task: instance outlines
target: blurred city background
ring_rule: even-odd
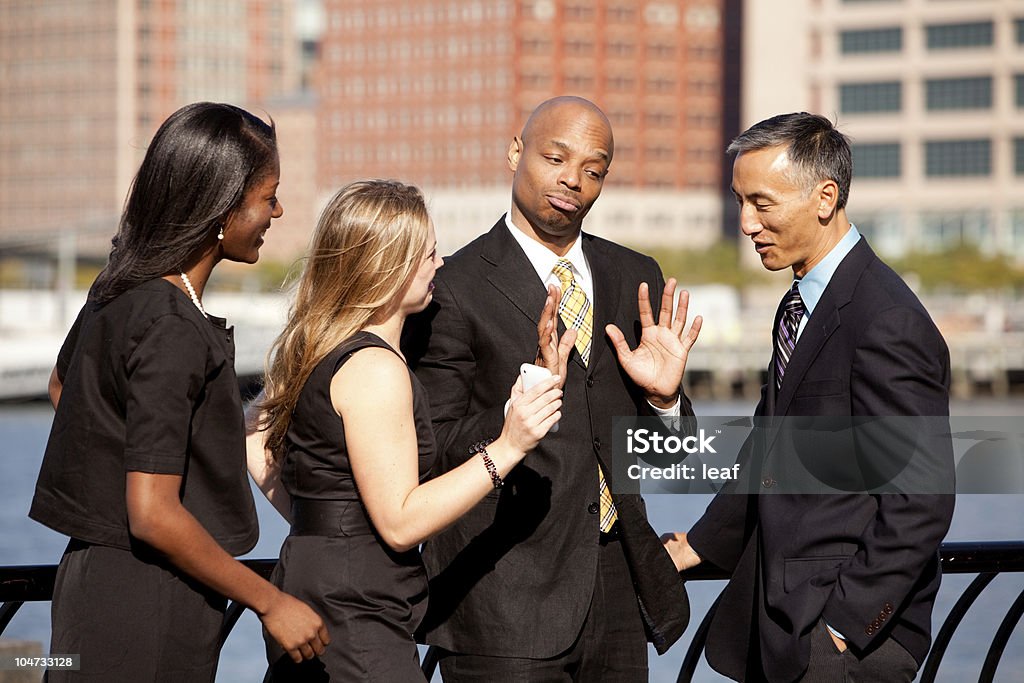
[[[221,0],[2,0],[0,14],[0,339],[12,349],[0,367],[0,381],[13,396],[41,386],[64,332],[106,256],[128,186],[156,127],[176,108],[196,100],[229,101],[274,118],[279,132],[284,218],[274,224],[257,267],[219,267],[209,291],[210,307],[240,325],[242,371],[255,373],[287,303],[277,292],[301,256],[322,203],[345,181],[360,177],[395,177],[421,186],[429,199],[443,253],[450,253],[491,226],[509,204],[508,143],[537,102],[556,94],[578,94],[599,103],[613,123],[617,147],[605,190],[585,224],[588,231],[648,252],[694,293],[693,308],[708,320],[687,377],[695,393],[722,399],[756,392],[768,360],[770,323],[787,275],[768,276],[736,226],[726,143],[749,124],[776,113],[807,109],[833,118],[854,139],[855,177],[848,213],[872,244],[919,292],[951,344],[958,396],[1020,393],[1024,381],[1024,168],[1024,3],[1019,0],[786,0]]]
[[[576,93],[604,108],[614,127],[617,149],[604,190],[584,229],[651,254],[693,293],[691,311],[706,316],[685,380],[700,414],[750,415],[771,353],[771,321],[790,274],[767,274],[737,226],[725,145],[748,125],[773,114],[805,109],[827,115],[853,138],[855,173],[848,214],[874,247],[918,292],[949,342],[954,370],[955,414],[1024,416],[1024,0],[0,0],[0,400],[0,440],[5,464],[0,486],[3,564],[56,563],[67,540],[24,517],[53,413],[46,404],[16,402],[42,395],[60,344],[105,258],[127,190],[151,136],[167,114],[198,99],[229,102],[273,118],[279,131],[284,217],[273,224],[257,266],[220,265],[203,299],[208,309],[235,324],[240,373],[256,376],[287,309],[286,276],[295,273],[321,206],[342,183],[360,177],[392,177],[420,185],[428,198],[444,254],[490,228],[511,202],[505,150],[534,106],[552,95]],[[973,678],[1001,613],[1019,591],[1019,579],[1007,577],[1007,588],[989,593],[955,641],[938,680]],[[959,496],[950,540],[1024,538],[1020,496]],[[247,613],[225,648],[218,681],[260,680],[264,668],[258,621]],[[686,529],[708,502],[701,496],[650,496],[647,509],[658,532]],[[5,635],[48,644],[48,604],[26,605]],[[252,556],[273,558],[288,527],[257,495],[263,535]],[[697,621],[678,645],[663,658],[652,658],[652,680],[673,680]],[[1016,633],[996,680],[1016,680],[1024,666],[1024,634]],[[689,586],[696,621],[722,584]],[[965,584],[951,576],[940,591],[936,614],[945,615]],[[696,680],[720,680],[703,665]]]

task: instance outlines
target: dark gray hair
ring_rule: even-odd
[[[794,181],[804,185],[808,191],[820,181],[827,179],[835,181],[839,190],[837,209],[846,207],[852,178],[852,157],[849,138],[837,130],[830,120],[822,116],[805,112],[799,112],[775,116],[755,124],[742,133],[730,143],[726,151],[729,155],[786,145],[788,158],[799,174]]]

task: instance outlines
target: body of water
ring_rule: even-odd
[[[68,539],[26,518],[53,411],[45,404],[0,406],[0,456],[2,463],[0,491],[0,565],[57,564]],[[1024,587],[1024,573],[1000,575],[982,595],[956,633],[939,673],[939,681],[957,682],[976,679],[995,630],[1009,606]],[[958,495],[955,515],[947,541],[1024,539],[1024,495]],[[217,682],[221,683],[260,681],[266,668],[259,621],[248,611],[237,624],[223,651]],[[651,681],[674,681],[695,628],[725,583],[718,581],[687,584],[693,612],[691,624],[679,643],[664,656],[651,655]],[[646,496],[651,523],[658,532],[685,531],[705,508],[711,496],[662,494]],[[45,653],[49,637],[49,603],[26,604],[5,631],[5,638],[43,641]],[[276,558],[279,547],[287,532],[287,525],[259,493],[255,492],[261,527],[261,539],[249,557]],[[995,680],[1024,682],[1024,625],[1019,625],[1004,654]],[[954,404],[955,415],[1024,416],[1024,400],[992,402],[988,401]],[[945,576],[933,619],[934,631],[973,576]],[[754,406],[744,402],[696,405],[699,412],[710,415],[750,415]],[[702,661],[695,681],[723,681]]]

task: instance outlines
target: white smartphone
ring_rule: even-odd
[[[550,372],[547,368],[528,363],[523,363],[520,367],[520,373],[522,378],[523,388],[524,392],[529,390],[542,380],[551,376]],[[558,422],[549,431],[550,434],[558,431]]]

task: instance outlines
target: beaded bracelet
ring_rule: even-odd
[[[493,438],[474,443],[470,448],[470,455],[480,454],[482,458],[494,488],[497,489],[502,488],[504,483],[492,459],[486,450],[486,446],[493,442]]]

